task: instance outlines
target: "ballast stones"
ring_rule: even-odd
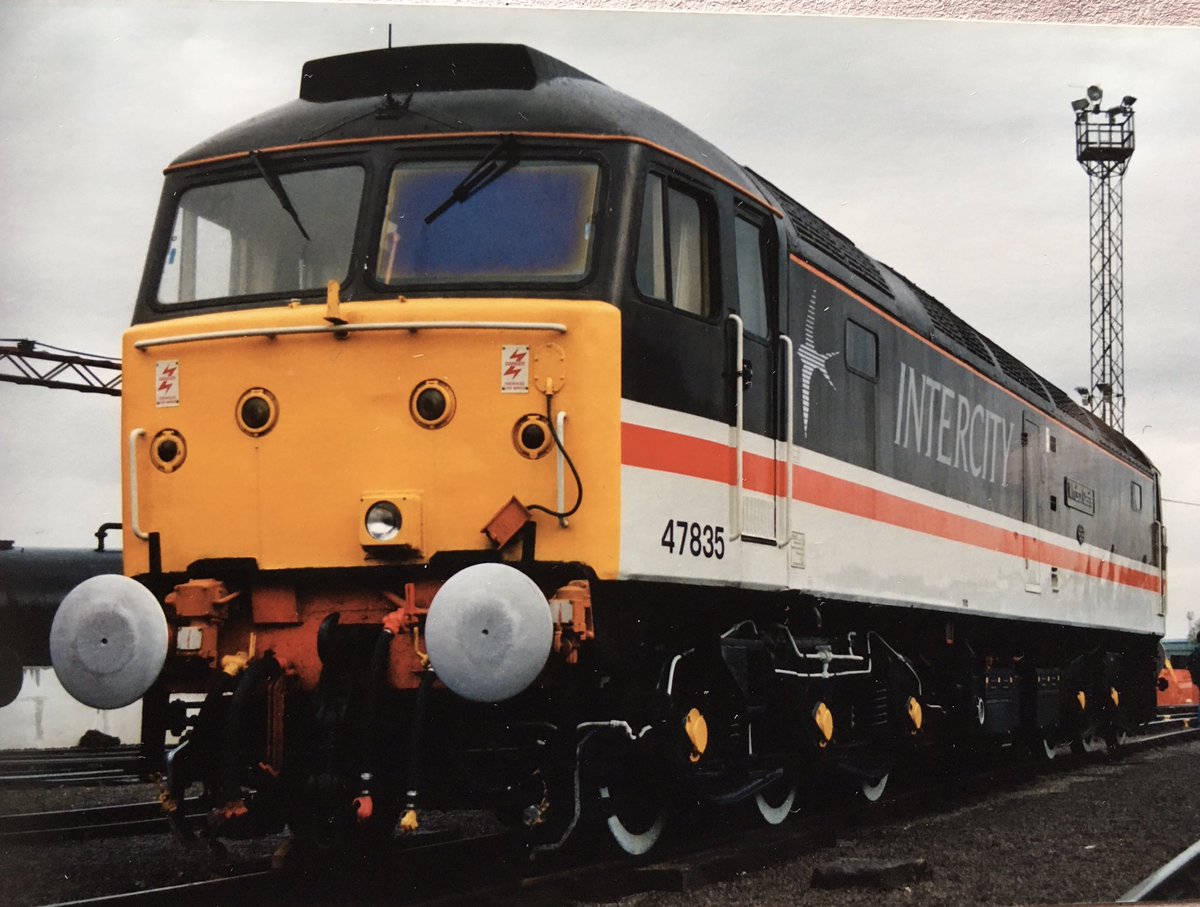
[[[533,682],[544,667],[552,645],[553,625],[547,600],[535,583],[521,572],[505,564],[488,563],[469,566],[447,580],[431,601],[425,629],[427,649],[433,671],[452,692],[476,702],[499,702],[519,694]]]
[[[122,575],[106,574],[89,578],[70,591],[56,611],[50,634],[51,659],[55,672],[63,686],[75,699],[93,708],[112,709],[129,705],[142,697],[158,677],[168,650],[169,631],[164,613],[154,595],[138,582]]]

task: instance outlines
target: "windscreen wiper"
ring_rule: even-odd
[[[249,153],[252,161],[267,184],[279,202],[284,211],[289,214],[305,240],[311,241],[311,238],[301,223],[299,216],[291,202],[282,183],[277,175],[266,167],[262,159],[260,152],[254,151]]]
[[[442,203],[424,218],[426,225],[430,224],[441,216],[455,204],[462,203],[517,164],[519,159],[519,146],[514,136],[506,135],[480,160]]]

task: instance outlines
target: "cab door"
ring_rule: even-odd
[[[626,393],[640,402],[728,424],[732,414],[731,395],[732,382],[728,379],[728,329],[722,313],[718,245],[716,200],[710,187],[655,166],[644,175],[633,283],[639,302],[625,308],[622,321],[622,351]]]
[[[734,207],[733,219],[734,275],[736,279],[736,311],[728,314],[736,373],[733,443],[742,464],[733,490],[736,534],[746,541],[774,545],[778,543],[786,493],[785,469],[779,467],[787,455],[780,433],[778,290],[774,224],[756,209],[739,201]]]

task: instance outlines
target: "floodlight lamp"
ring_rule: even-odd
[[[1087,96],[1090,101],[1097,103],[1102,99],[1102,89],[1097,85],[1088,86],[1087,92]]]
[[[1129,95],[1125,95],[1122,100],[1122,106],[1127,109],[1131,108],[1137,99],[1134,97]]]
[[[1081,386],[1075,387],[1075,391],[1078,395],[1082,396],[1086,396],[1088,393],[1088,388]]]
[[[1085,98],[1073,101],[1071,105],[1074,110],[1078,113],[1086,111],[1089,105],[1089,101]]]

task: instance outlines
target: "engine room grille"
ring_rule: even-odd
[[[934,325],[942,333],[973,353],[982,363],[993,364],[992,348],[965,322],[939,301],[906,278],[903,278],[922,304]]]
[[[1005,350],[989,340],[988,343],[995,359],[1006,376],[1017,382],[1038,396],[1047,401],[1051,399],[1044,384],[1036,374]]]
[[[874,263],[854,245],[852,241],[823,221],[806,208],[785,194],[777,187],[752,170],[748,170],[756,180],[760,182],[776,197],[793,226],[802,237],[820,250],[833,258],[869,284],[890,297],[892,294]]]

